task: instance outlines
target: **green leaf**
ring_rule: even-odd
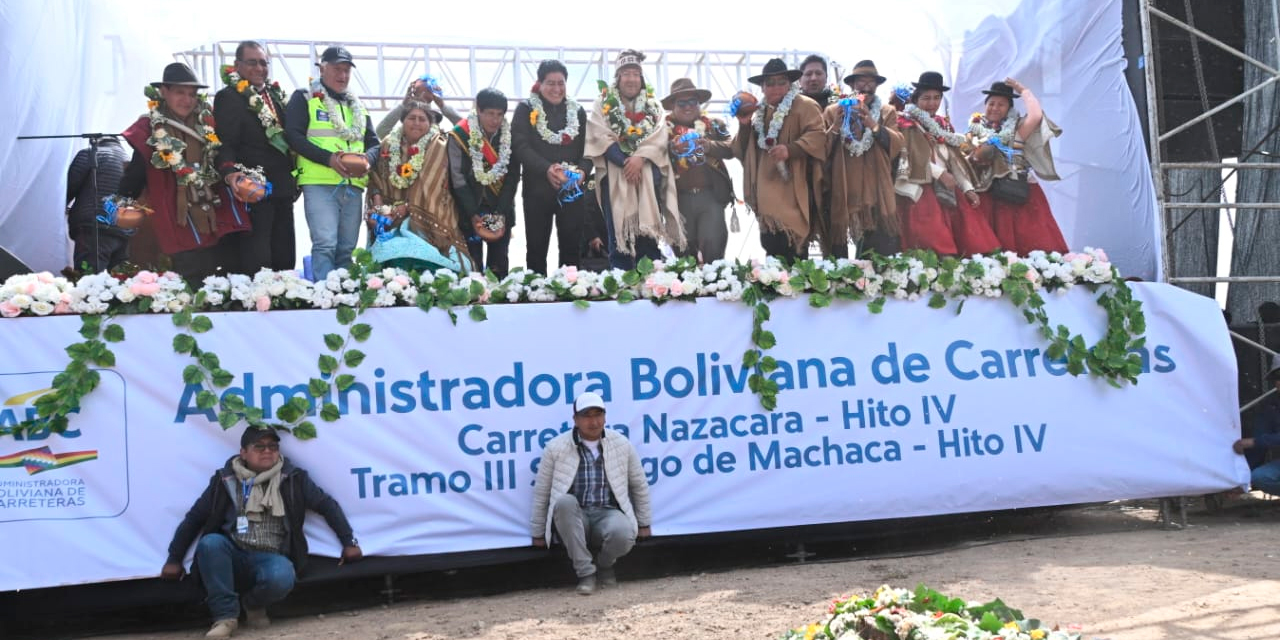
[[[309,421],[304,421],[293,428],[292,433],[297,440],[310,440],[317,437],[316,429],[313,423]]]
[[[355,382],[355,376],[351,374],[339,374],[335,380],[335,385],[340,392],[345,391]]]
[[[225,431],[235,426],[240,420],[240,415],[237,413],[226,411],[218,414],[218,423]]]
[[[204,333],[212,329],[213,325],[211,320],[206,315],[201,315],[193,318],[191,324],[191,330],[195,333]]]
[[[204,410],[210,409],[217,404],[217,396],[209,390],[202,390],[197,394],[196,403],[198,408]]]
[[[330,387],[328,382],[320,378],[310,378],[308,385],[308,391],[309,395],[315,398],[319,398],[325,395],[328,391]]]
[[[238,394],[232,393],[227,393],[222,396],[222,408],[226,411],[238,413],[247,413],[255,410],[260,418],[262,414],[262,410],[257,408],[247,407],[244,398]]]
[[[287,403],[277,409],[275,416],[277,420],[286,423],[292,423],[298,421],[304,414],[290,403]]]
[[[172,319],[174,325],[180,328],[190,326],[192,319],[192,311],[188,308],[184,308],[183,310],[173,314]]]
[[[578,299],[574,301],[574,307],[581,309],[585,309],[589,308],[590,304],[587,300],[583,299]]]
[[[148,297],[141,297],[136,299],[136,304],[139,312],[146,312],[150,310],[153,304],[152,298]]]
[[[179,333],[174,336],[172,344],[174,352],[181,354],[190,354],[196,347],[196,341],[191,335],[184,333]]]
[[[103,333],[103,339],[108,342],[117,343],[123,341],[125,338],[125,331],[119,324],[112,324],[107,326]]]
[[[94,357],[94,363],[101,367],[113,367],[116,363],[116,359],[113,352],[102,347]]]
[[[618,293],[617,300],[620,304],[624,304],[632,302],[635,300],[635,294],[630,290],[623,290]]]
[[[653,260],[647,257],[643,257],[637,262],[635,271],[642,276],[646,276],[654,272],[654,264]]]
[[[749,368],[755,367],[759,361],[761,352],[755,349],[750,349],[745,352],[744,353],[742,361],[743,366]]]
[[[946,304],[946,298],[940,293],[935,292],[931,297],[928,304],[929,308],[938,309],[943,308]]]
[[[325,403],[321,409],[320,416],[325,422],[333,422],[341,418],[341,414],[337,406],[332,403]]]
[[[377,297],[377,290],[371,289],[365,289],[359,293],[360,306],[367,308],[373,304]]]
[[[201,384],[204,380],[204,371],[198,365],[192,364],[185,367],[183,371],[183,380],[185,384]]]
[[[347,351],[344,355],[344,363],[349,368],[356,368],[363,362],[366,356],[365,352],[353,349]]]
[[[304,397],[296,396],[290,399],[288,404],[301,414],[305,414],[312,409],[312,405],[308,398]]]
[[[82,361],[89,357],[89,343],[85,343],[73,343],[67,346],[64,350],[73,361]]]
[[[487,313],[485,307],[478,305],[472,305],[469,310],[468,315],[472,321],[480,322],[487,319]]]
[[[763,373],[771,373],[779,368],[778,362],[774,357],[765,355],[760,362],[760,368]]]
[[[351,337],[358,342],[364,342],[370,337],[372,330],[371,325],[364,323],[359,323],[352,326],[350,330]]]
[[[885,297],[880,297],[868,303],[868,311],[874,314],[882,313],[885,302]]]
[[[832,301],[832,297],[826,294],[814,293],[809,298],[809,303],[812,308],[824,308],[829,307]]]
[[[220,359],[216,354],[209,352],[204,352],[198,356],[197,360],[201,366],[208,370],[215,370],[220,368]]]
[[[772,349],[776,344],[776,338],[772,332],[768,331],[761,331],[756,340],[756,344],[762,349]]]
[[[357,314],[356,314],[355,310],[350,307],[344,306],[339,306],[337,309],[337,319],[340,325],[350,325],[355,319]]]
[[[329,350],[336,352],[341,349],[345,341],[343,337],[336,333],[328,333],[323,336],[324,343]]]
[[[234,375],[223,369],[216,369],[211,372],[212,383],[217,387],[222,388],[228,386],[234,381]]]
[[[320,355],[318,362],[318,368],[322,374],[332,374],[338,369],[338,361],[334,356],[328,355]]]

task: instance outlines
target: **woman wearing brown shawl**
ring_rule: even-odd
[[[381,264],[419,271],[443,268],[464,272],[471,268],[465,243],[457,226],[455,208],[448,181],[447,139],[437,127],[441,117],[423,102],[410,101],[405,104],[400,121],[382,141],[382,157],[371,174],[368,191],[369,214],[366,221],[375,240],[372,249],[373,258]]]

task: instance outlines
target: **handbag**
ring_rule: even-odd
[[[1007,176],[993,179],[989,192],[996,199],[1009,204],[1023,204],[1027,202],[1030,192],[1026,174],[1022,172],[1013,172]]]
[[[941,206],[952,208],[957,208],[958,204],[954,189],[948,188],[938,180],[934,180],[932,186],[936,198]]]

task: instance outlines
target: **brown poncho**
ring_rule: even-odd
[[[792,179],[784,180],[777,169],[776,162],[759,145],[754,127],[749,124],[739,127],[734,143],[735,154],[743,163],[743,190],[745,202],[755,213],[764,232],[784,231],[797,249],[801,249],[808,237],[814,212],[810,210],[810,187],[822,184],[827,145],[820,108],[816,102],[802,95],[796,95],[779,132],[777,144],[787,145],[789,155],[787,165]],[[773,106],[761,105],[766,130],[775,110]],[[820,194],[814,193],[814,198],[819,200]]]
[[[427,142],[422,169],[412,183],[406,188],[402,189],[393,185],[390,178],[392,172],[398,171],[400,167],[391,167],[386,157],[381,158],[370,175],[368,194],[371,201],[373,195],[380,194],[384,205],[402,202],[409,204],[409,229],[427,241],[444,255],[449,255],[449,247],[457,248],[457,256],[468,256],[468,250],[457,223],[457,216],[453,198],[449,188],[447,137],[439,133]],[[408,162],[408,152],[402,152],[402,160]],[[384,139],[381,147],[388,150],[388,140]]]
[[[896,109],[890,105],[882,105],[878,123],[888,136],[890,143],[888,151],[877,140],[860,156],[852,156],[844,145],[841,135],[841,127],[844,116],[843,107],[837,103],[827,107],[823,113],[829,147],[830,173],[828,180],[830,192],[830,228],[828,232],[829,242],[837,244],[849,238],[855,241],[865,233],[874,229],[879,229],[890,235],[897,236],[901,232],[897,215],[891,159],[897,156],[903,148],[904,140],[898,128]]]

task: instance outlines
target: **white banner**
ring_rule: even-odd
[[[772,302],[780,392],[778,410],[766,413],[747,387],[741,357],[749,346],[750,310],[741,303],[595,304],[585,310],[566,304],[490,306],[484,323],[405,308],[370,310],[361,319],[374,327],[355,385],[336,400],[347,414],[334,424],[317,421],[320,437],[310,442],[285,439],[283,451],[343,505],[367,555],[430,554],[528,545],[531,484],[542,445],[571,424],[571,398],[584,390],[600,392],[608,404],[607,422],[637,445],[652,486],[655,535],[689,534],[1212,492],[1248,483],[1248,469],[1230,445],[1239,436],[1235,360],[1220,312],[1212,300],[1163,285],[1134,285],[1147,317],[1146,369],[1138,385],[1117,389],[1090,377],[1073,377],[1043,355],[1044,342],[1006,300],[970,299],[961,313],[891,300],[879,316],[857,303],[812,310],[803,299]],[[213,473],[238,448],[239,428],[224,433],[200,409],[180,373],[191,360],[172,351],[173,326],[169,316],[121,317],[127,340],[112,347],[118,359],[64,435],[0,441],[0,533],[6,541],[0,591],[158,575],[172,531]],[[331,311],[211,314],[215,330],[197,337],[237,378],[229,390],[271,413],[315,376],[324,333],[340,330]],[[62,348],[79,339],[77,317],[0,320],[0,426],[20,421],[67,360]],[[1106,320],[1087,289],[1049,300],[1051,318],[1096,341]],[[313,552],[336,557],[339,543],[318,517],[307,522]]]

